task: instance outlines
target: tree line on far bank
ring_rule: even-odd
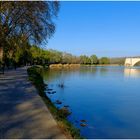
[[[95,55],[91,55],[90,57],[85,55],[81,55],[80,58],[80,63],[82,64],[86,64],[84,65],[89,64],[89,65],[92,64],[90,65],[104,64],[110,64],[110,59],[107,57],[103,57],[99,58]]]

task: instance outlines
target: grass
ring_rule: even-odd
[[[41,73],[43,69],[43,67],[39,66],[34,66],[27,69],[27,71],[29,76],[29,80],[34,84],[37,89],[39,94],[47,106],[50,111],[57,122],[59,126],[67,137],[69,138],[80,139],[82,138],[80,134],[80,130],[74,127],[67,119],[66,115],[62,111],[57,108],[56,107],[47,96],[45,93],[45,89],[47,88],[47,85],[44,84],[43,78],[41,74]]]

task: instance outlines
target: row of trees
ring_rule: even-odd
[[[23,65],[32,65],[36,64],[40,65],[59,64],[57,63],[68,64],[103,64],[109,64],[110,62],[108,58],[107,57],[103,57],[99,59],[96,55],[93,55],[89,57],[85,55],[77,56],[71,55],[73,54],[58,51],[50,49],[48,50],[42,49],[34,45],[31,45],[27,43],[25,47],[18,47],[17,49],[14,53],[14,56],[12,51],[9,52],[9,55],[6,56],[5,62],[7,66],[8,67],[16,63],[16,65],[20,66]]]
[[[106,57],[103,57],[99,59],[96,55],[92,55],[89,57],[85,55],[81,55],[83,56],[80,56],[80,63],[83,64],[93,64],[91,65],[96,64],[94,65],[99,64],[110,64],[110,59]]]
[[[34,64],[48,65],[49,64],[56,64],[60,63],[65,64],[109,64],[109,59],[107,57],[103,57],[99,59],[98,59],[96,55],[93,55],[89,57],[85,55],[83,55],[79,57],[73,55],[69,53],[62,52],[50,49],[48,50],[42,49],[34,45],[32,45],[26,44],[26,47],[22,48],[23,47],[19,48],[18,49],[14,54],[14,57],[9,57],[7,58],[7,62],[9,61],[11,64],[13,60],[19,65]]]
[[[79,57],[77,57],[69,53],[62,52],[50,49],[49,50],[45,50],[40,48],[36,46],[32,46],[30,50],[32,58],[33,61],[31,61],[35,64],[45,64],[43,65],[52,64],[56,64],[60,63],[64,64],[69,63],[79,63]]]

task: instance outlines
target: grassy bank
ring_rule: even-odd
[[[34,67],[28,68],[27,72],[28,72],[30,82],[31,80],[33,84],[34,84],[37,89],[39,94],[43,100],[54,117],[58,124],[58,125],[62,130],[68,138],[72,138],[79,139],[83,137],[80,136],[80,132],[79,129],[75,128],[71,123],[67,121],[66,117],[65,112],[64,112],[61,110],[57,109],[53,103],[51,101],[46,95],[45,92],[46,87],[47,89],[47,85],[45,85],[43,81],[43,77],[41,76],[41,72],[43,69],[43,67],[35,66]]]

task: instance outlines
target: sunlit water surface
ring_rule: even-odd
[[[50,94],[46,93],[52,101],[52,102],[56,102],[57,99],[63,102],[59,105],[55,104],[59,109],[65,105],[69,105],[69,108],[72,113],[67,119],[74,124],[79,129],[80,127],[81,135],[87,138],[140,138],[140,67],[128,68],[112,66],[108,67],[109,66],[101,67],[87,66],[83,66],[79,69],[75,69],[71,70],[66,69],[64,70],[46,70],[43,74],[44,79],[45,83],[47,83],[49,88],[54,89],[52,90],[57,92],[54,94]],[[87,126],[84,127],[80,126],[81,122],[79,121],[85,119]],[[63,83],[64,87],[57,86]]]

